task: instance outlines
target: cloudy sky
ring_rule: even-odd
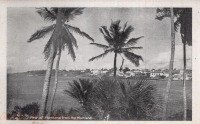
[[[96,43],[107,44],[99,30],[100,26],[109,26],[112,20],[121,20],[121,25],[123,26],[125,22],[134,27],[134,31],[131,33],[130,38],[135,37],[144,36],[144,38],[140,40],[136,46],[142,46],[144,49],[132,51],[134,52],[142,56],[143,56],[144,62],[140,62],[140,66],[136,67],[127,60],[125,60],[124,67],[134,68],[138,68],[145,69],[143,68],[153,69],[151,68],[159,69],[168,68],[169,64],[170,54],[170,21],[168,17],[162,21],[155,20],[156,8],[89,8],[85,8],[83,14],[77,17],[72,21],[68,24],[78,27],[83,31],[87,33],[94,39]],[[26,42],[35,31],[51,24],[50,22],[45,22],[36,12],[36,8],[8,8],[7,15],[7,41],[7,62],[8,72],[22,72],[32,70],[37,70],[46,69],[47,63],[44,59],[43,50],[45,45],[48,40],[50,35],[42,39],[35,41],[31,43]],[[113,67],[114,54],[109,54],[104,58],[96,60],[89,62],[88,60],[93,57],[99,54],[103,53],[103,50],[89,44],[91,41],[78,35],[74,34],[79,46],[77,50],[75,50],[76,54],[76,61],[73,61],[66,51],[63,51],[60,64],[60,69],[84,69],[88,68],[92,69],[111,68]],[[180,35],[177,31],[176,36],[176,43],[175,60],[174,67],[178,69],[182,69],[183,64],[182,59],[183,55],[182,54],[182,43],[180,37]],[[191,55],[192,47],[187,47],[187,68],[191,68]],[[120,67],[121,63],[121,58],[119,55],[117,61],[117,66]]]

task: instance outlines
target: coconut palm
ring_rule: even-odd
[[[176,24],[175,27],[177,24],[177,27],[180,26],[180,32],[183,45],[183,64],[184,62],[183,69],[184,67],[183,72],[183,88],[184,110],[184,114],[183,119],[186,120],[187,118],[187,107],[186,90],[186,45],[187,45],[191,46],[192,44],[192,9],[190,8],[181,8],[179,14],[179,16],[175,24]]]
[[[78,47],[77,42],[73,35],[70,33],[73,31],[76,33],[80,34],[80,35],[89,39],[93,41],[93,40],[89,35],[84,32],[82,32],[79,28],[75,27],[72,26],[66,23],[67,22],[74,19],[76,15],[81,15],[83,12],[83,8],[38,8],[37,13],[46,21],[54,22],[54,24],[45,27],[35,32],[28,41],[29,42],[42,38],[48,34],[51,33],[50,39],[49,40],[45,46],[44,51],[45,59],[48,59],[48,64],[46,73],[45,78],[43,89],[41,105],[39,116],[44,116],[46,112],[46,108],[47,104],[50,82],[52,70],[53,65],[56,54],[58,54],[58,59],[57,63],[58,63],[56,68],[58,73],[58,69],[61,53],[61,51],[65,49],[65,48],[68,49],[68,52],[71,56],[74,61],[76,57],[73,46]],[[56,91],[57,82],[57,78],[56,79],[54,87],[53,96],[52,98],[54,99],[54,95]],[[58,76],[56,72],[56,77]],[[51,104],[53,103],[52,101]]]
[[[164,8],[163,10],[157,9],[157,14],[160,14],[158,15],[157,15],[156,19],[161,20],[165,17],[170,17],[171,21],[171,55],[169,67],[169,76],[166,88],[165,99],[163,114],[163,120],[166,120],[167,119],[166,115],[167,107],[169,96],[170,86],[171,88],[172,77],[174,59],[175,49],[175,36],[174,21],[174,9],[172,8],[168,9],[170,8]]]
[[[114,77],[116,77],[116,73],[117,67],[116,68],[117,56],[118,54],[122,54],[129,60],[134,64],[137,66],[139,66],[139,61],[141,60],[143,61],[142,57],[132,52],[132,50],[141,49],[143,48],[141,47],[136,47],[132,46],[135,45],[139,39],[143,37],[143,36],[136,38],[132,38],[128,40],[127,40],[131,32],[134,30],[132,26],[127,26],[127,24],[126,22],[123,28],[120,25],[120,20],[116,20],[118,21],[112,21],[110,26],[109,31],[106,26],[103,26],[99,29],[100,31],[103,35],[108,44],[109,45],[105,45],[96,43],[91,43],[91,45],[94,45],[100,48],[104,49],[104,53],[101,54],[90,59],[89,61],[93,61],[93,60],[101,58],[105,56],[109,53],[114,53]]]
[[[183,61],[184,65],[183,78],[183,88],[184,106],[184,120],[188,119],[187,118],[187,108],[186,91],[185,81],[186,79],[186,44],[190,46],[192,45],[192,9],[190,8],[174,8],[174,14],[177,19],[174,23],[174,27],[175,31],[178,31],[178,27],[180,27],[180,32],[183,45]],[[161,20],[165,17],[169,17],[169,10],[168,8],[164,8],[162,9],[157,9],[157,13],[159,14],[156,18],[160,20]]]

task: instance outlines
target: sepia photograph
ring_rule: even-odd
[[[7,7],[7,108],[7,120],[80,120],[131,121],[192,121],[192,13],[193,9],[190,7],[139,7],[70,7]]]

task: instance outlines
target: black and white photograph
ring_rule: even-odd
[[[192,13],[193,9],[190,7],[132,7],[7,7],[7,95],[7,120],[78,120],[133,121],[192,121]]]

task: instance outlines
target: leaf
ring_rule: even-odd
[[[32,42],[33,41],[44,37],[49,33],[53,32],[54,28],[55,28],[55,24],[53,24],[53,25],[45,27],[41,29],[36,31],[30,38],[27,42]]]
[[[64,26],[70,30],[73,31],[78,34],[82,36],[83,37],[85,37],[94,42],[94,39],[92,38],[86,33],[80,30],[79,28],[75,27],[74,27],[70,25],[65,24]]]
[[[93,61],[95,59],[103,58],[104,57],[109,53],[115,51],[112,49],[108,50],[107,50],[103,53],[97,56],[91,58],[89,61]]]
[[[108,46],[96,43],[91,43],[89,44],[94,45],[105,50],[106,50],[111,47],[109,46]]]
[[[129,26],[126,28],[125,29],[122,33],[121,35],[121,39],[119,40],[122,40],[123,43],[127,40],[130,34],[134,29],[132,26]]]
[[[56,15],[53,15],[50,9],[49,11],[48,9],[44,7],[45,8],[37,8],[37,11],[36,11],[44,20],[48,21],[52,21],[52,22],[56,20]]]
[[[75,47],[78,48],[77,42],[73,35],[72,35],[68,29],[68,28],[65,27],[65,35],[67,35],[70,40]]]
[[[144,47],[129,47],[127,48],[122,48],[123,51],[129,51],[137,49],[142,49]]]
[[[139,66],[139,61],[142,60],[143,62],[143,58],[140,56],[130,52],[124,52],[124,56],[134,64],[137,66]]]
[[[131,39],[127,41],[127,44],[126,42],[124,46],[126,47],[131,46],[136,44],[138,40],[144,37],[145,36],[140,36],[142,37],[135,38],[131,38]]]

